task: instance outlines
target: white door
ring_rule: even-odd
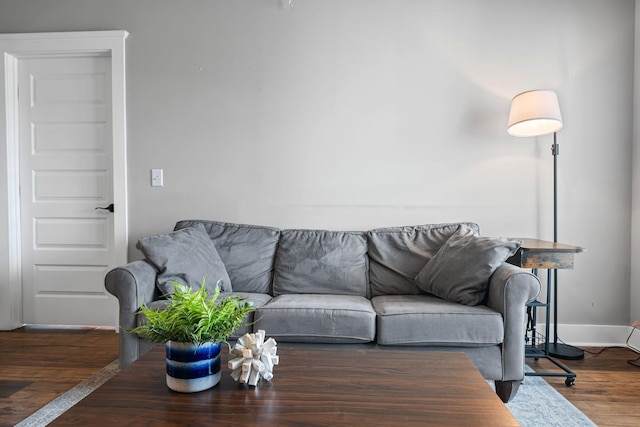
[[[113,326],[116,301],[104,288],[104,276],[114,265],[114,224],[112,212],[95,207],[106,207],[113,202],[111,111],[111,56],[85,55],[21,58],[18,62],[18,112],[20,159],[20,207],[22,246],[23,322],[29,324],[99,325]]]

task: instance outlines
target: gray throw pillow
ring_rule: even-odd
[[[481,237],[465,225],[461,225],[456,233],[452,235],[416,276],[416,284],[421,290],[449,301],[472,306],[482,303],[486,294],[490,277],[497,268],[520,248],[523,242],[501,238]]]
[[[217,281],[222,279],[220,292],[232,292],[231,282],[225,267],[214,245],[202,224],[197,224],[195,226],[164,234],[139,239],[137,246],[143,253],[148,261],[155,267],[158,273],[157,280],[157,286],[163,294],[172,294],[174,281],[190,287],[194,290],[201,288],[203,277],[207,279],[205,283],[208,293],[213,294]]]

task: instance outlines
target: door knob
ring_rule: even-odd
[[[108,210],[108,211],[113,213],[114,211],[114,204],[112,203],[106,207],[96,207],[95,210]]]

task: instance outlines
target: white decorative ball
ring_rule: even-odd
[[[259,330],[255,333],[247,333],[237,340],[236,344],[229,354],[228,368],[232,370],[231,375],[234,380],[250,385],[256,386],[261,377],[270,382],[273,377],[273,367],[279,363],[279,356],[276,355],[277,351],[277,342],[272,338],[265,340],[265,330]]]

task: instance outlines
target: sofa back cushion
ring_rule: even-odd
[[[369,296],[368,287],[368,274],[367,243],[365,234],[361,232],[350,232],[311,230],[283,230],[280,239],[276,256],[273,289],[274,296],[285,294],[328,294]]]
[[[458,229],[461,223],[439,224],[374,229],[367,233],[368,243],[370,287],[372,297],[382,295],[413,295],[421,293],[415,282],[415,277],[440,248]],[[472,223],[463,223],[476,232],[479,232],[479,225]]]
[[[280,229],[268,227],[199,220],[184,220],[177,223],[174,229],[178,230],[198,224],[202,224],[213,242],[233,284],[233,291],[240,292],[270,293],[271,287],[275,254],[280,234]]]

